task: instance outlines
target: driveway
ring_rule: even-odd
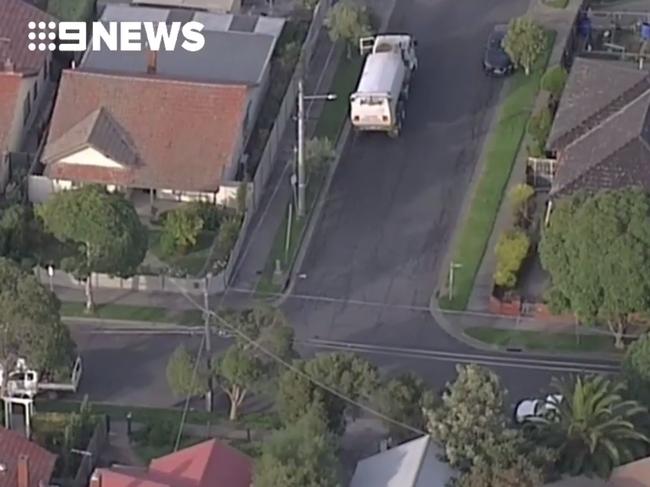
[[[485,42],[494,24],[504,22],[527,11],[528,0],[399,0],[388,31],[412,33],[418,40],[419,67],[407,108],[407,119],[402,136],[397,141],[380,134],[359,134],[351,140],[337,169],[319,221],[299,272],[305,279],[299,279],[285,307],[300,336],[361,341],[455,349],[463,348],[438,328],[426,309],[435,286],[442,262],[477,160],[480,148],[503,82],[483,76],[481,64]]]

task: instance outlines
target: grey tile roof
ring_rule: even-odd
[[[578,58],[571,73],[557,113],[549,141],[549,149],[558,151],[558,166],[551,193],[555,196],[564,195],[580,189],[592,191],[642,185],[650,189],[650,91],[650,73],[613,62]]]
[[[95,110],[73,127],[54,143],[49,145],[43,156],[44,163],[62,158],[77,151],[86,146],[92,147],[113,160],[128,166],[134,166],[138,160],[138,155],[135,146],[128,133],[111,115],[105,107]]]

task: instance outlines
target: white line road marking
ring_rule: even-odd
[[[498,354],[492,355],[469,353],[462,353],[423,349],[383,346],[348,342],[314,339],[297,342],[307,347],[391,356],[428,360],[432,360],[461,363],[476,363],[482,365],[543,370],[550,370],[576,372],[615,373],[620,367],[613,362],[596,363],[592,362],[574,362],[559,358],[555,360],[551,358],[531,358],[526,355],[512,356]]]

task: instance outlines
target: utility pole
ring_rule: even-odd
[[[211,275],[211,273],[208,273],[205,278],[204,285],[204,330],[205,336],[206,358],[208,385],[208,389],[205,396],[206,402],[206,409],[209,413],[213,411],[213,386],[211,370],[211,333],[210,320],[209,297],[209,286]]]
[[[304,83],[301,77],[298,82],[298,111],[297,115],[298,133],[297,155],[298,163],[298,176],[297,180],[298,184],[298,194],[297,215],[299,218],[304,217],[306,210],[306,173],[304,156],[305,130],[305,100],[321,100],[330,101],[336,99],[336,94],[312,95],[305,96],[304,91]]]
[[[302,218],[305,214],[305,181],[304,148],[304,103],[305,99],[303,82],[302,77],[298,82],[298,209],[298,216]]]

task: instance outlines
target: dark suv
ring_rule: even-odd
[[[486,73],[490,75],[499,76],[504,76],[510,74],[514,71],[514,65],[502,45],[502,43],[506,35],[507,29],[507,25],[496,25],[488,39],[488,43],[484,55],[483,66]]]

